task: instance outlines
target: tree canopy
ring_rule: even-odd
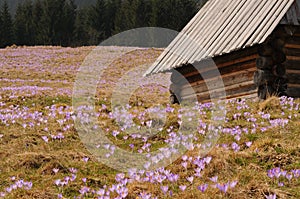
[[[1,4],[0,11],[0,48],[14,44],[19,45],[53,45],[70,46],[97,45],[102,41],[116,34],[126,30],[142,27],[159,27],[168,28],[173,30],[180,31],[184,26],[195,14],[198,11],[199,7],[195,0],[166,0],[162,1],[158,0],[98,0],[92,5],[78,8],[74,0],[26,0],[19,2],[13,15],[10,11],[6,0],[0,0]]]

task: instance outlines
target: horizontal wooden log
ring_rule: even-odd
[[[210,94],[204,93],[197,93],[197,97],[200,102],[205,101],[209,101],[213,99],[218,99],[216,100],[223,99],[227,99],[238,98],[243,97],[243,98],[248,96],[248,97],[252,96],[251,97],[257,96],[257,89],[252,84],[252,87],[249,87],[239,88],[239,92],[236,91],[238,90],[227,90],[226,95],[227,96],[221,96],[217,94],[212,94],[213,97],[212,98]],[[188,99],[188,96],[186,96],[185,99]]]
[[[296,56],[287,56],[287,60],[290,61],[288,60],[293,60],[300,61],[300,57]]]
[[[247,82],[240,84],[237,88],[235,87],[229,88],[227,89],[226,87],[226,92],[229,97],[231,96],[235,96],[240,93],[246,93],[256,91],[256,87],[253,83],[253,81],[251,82]]]
[[[288,85],[287,94],[288,96],[298,98],[300,97],[300,88],[296,86],[294,86]]]
[[[185,99],[193,97],[196,95],[203,96],[209,96],[212,98],[217,98],[221,97],[225,94],[224,91],[226,92],[226,95],[232,95],[248,91],[255,90],[256,88],[256,87],[253,83],[253,81],[246,81],[248,82],[243,82],[237,85],[235,83],[234,85],[226,86],[223,88],[214,89],[210,90],[206,90],[203,92],[196,92],[192,87],[183,89],[180,95],[181,95],[182,99]]]
[[[250,91],[229,96],[227,94],[226,99],[217,99],[218,101],[220,100],[237,99],[243,98],[244,99],[252,99],[257,98],[257,92],[255,89],[254,91]],[[211,97],[207,96],[198,95],[197,97],[199,102],[204,103],[210,102],[214,100],[209,98]],[[188,98],[184,100],[189,100]]]
[[[240,93],[234,95],[230,95],[227,99],[242,99],[240,98],[245,99],[253,99],[258,97],[257,94],[257,90],[251,90],[251,91]]]
[[[203,81],[203,77],[207,78],[205,79],[216,77],[216,75],[220,75],[223,76],[227,74],[229,74],[241,71],[254,71],[254,69],[256,69],[254,60],[250,61],[249,61],[243,64],[238,64],[226,67],[219,70],[214,70],[201,73],[201,75],[198,74],[200,73],[196,73],[192,76],[187,76],[186,79],[189,83],[190,84],[193,86],[198,84],[198,82]],[[181,83],[184,84],[187,82],[185,80],[185,83]]]
[[[300,83],[298,84],[294,84],[288,83],[288,87],[295,88],[296,88],[300,89]]]
[[[271,57],[258,57],[256,61],[256,67],[259,69],[271,69],[274,64],[275,64],[273,58]]]
[[[300,60],[290,60],[288,56],[287,59],[287,60],[284,64],[287,70],[295,70],[299,69],[300,71]]]
[[[293,37],[289,37],[286,41],[286,45],[284,46],[291,45],[296,45],[296,46],[300,45],[300,37],[298,36],[291,36]]]
[[[233,67],[231,68],[240,66],[239,65],[251,63],[255,62],[255,61],[258,56],[258,54],[253,54],[241,58],[235,59],[231,59],[231,61],[226,62],[227,59],[224,59],[224,63],[219,60],[219,64],[218,62],[212,63],[211,60],[207,61],[205,61],[205,60],[195,64],[195,68],[194,66],[190,66],[181,68],[178,68],[178,71],[181,73],[186,77],[188,77],[196,75],[200,73],[209,72],[207,71],[214,70],[216,67],[220,70],[224,69],[222,68]],[[238,70],[240,69],[235,69]]]
[[[300,44],[288,43],[286,45],[285,43],[285,48],[298,48],[299,49],[300,48]]]
[[[288,80],[288,83],[295,84],[300,84],[300,70],[287,70],[286,72],[286,76]]]
[[[286,56],[291,56],[300,57],[300,48],[285,48],[284,47],[283,52]]]
[[[227,85],[229,81],[229,84],[237,83],[245,81],[252,80],[253,78],[253,74],[256,70],[256,69],[251,63],[251,67],[245,68],[241,70],[236,71],[229,73],[221,74],[221,76],[216,76],[216,75],[208,79],[204,80],[201,78],[203,77],[195,76],[195,81],[190,80],[187,84],[182,85],[183,89],[184,88],[188,86],[192,86],[194,87],[208,83],[209,85],[212,82],[218,83],[219,78],[221,77],[223,82]]]
[[[239,85],[240,83],[247,82],[251,81],[253,85],[253,74],[255,70],[256,69],[251,69],[253,70],[235,72],[235,73],[225,75],[224,77],[223,75],[221,80],[220,77],[216,77],[208,80],[209,81],[205,81],[197,82],[197,84],[193,85],[193,89],[195,90],[190,92],[195,92],[199,93],[203,92],[208,91],[208,87],[211,90],[213,90],[221,88],[222,86],[226,86],[225,87],[234,85],[235,86]],[[189,91],[184,91],[186,92],[181,92],[181,94],[182,96],[186,95],[190,95]],[[189,84],[182,87],[182,89],[184,89],[192,85]]]

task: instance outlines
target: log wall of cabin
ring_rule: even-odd
[[[279,25],[268,38],[266,42],[262,44],[258,47],[258,52],[259,56],[256,63],[257,67],[254,77],[254,82],[258,88],[258,97],[261,99],[265,99],[271,95],[292,97],[296,98],[300,97],[300,28],[297,26],[283,25]]]
[[[199,102],[209,101],[214,96],[216,98],[223,93],[223,86],[218,84],[218,79],[215,68],[217,68],[222,79],[226,93],[226,98],[240,98],[238,97],[249,98],[259,97],[264,100],[268,93],[271,89],[270,95],[285,95],[296,98],[300,98],[300,27],[296,26],[287,26],[279,25],[265,43],[217,57],[213,61],[209,60],[205,60],[198,63],[184,65],[173,71],[171,78],[172,84],[170,88],[170,92],[178,97],[178,101],[193,99],[196,93]],[[284,89],[284,94],[278,88],[279,83]],[[210,90],[206,85],[209,84]],[[206,81],[202,78],[205,77]]]
[[[179,96],[180,100],[188,100],[194,98],[196,93],[198,101],[202,102],[207,101],[213,98],[218,98],[222,96],[225,87],[226,94],[226,98],[251,97],[257,97],[257,89],[253,82],[253,76],[256,69],[257,49],[255,46],[244,50],[219,57],[213,60],[205,60],[198,63],[194,63],[193,65],[186,65],[177,69],[180,74],[173,72],[171,79],[172,83],[171,88],[172,92]],[[221,75],[224,86],[220,85],[218,80]],[[219,77],[217,73],[221,74]],[[209,85],[209,90],[207,86],[207,85]],[[205,80],[202,78],[205,77]]]
[[[286,68],[286,74],[288,81],[288,85],[287,94],[289,97],[293,97],[298,98],[300,97],[300,28],[297,28],[297,29],[293,36],[289,39],[287,41],[284,48],[284,51],[287,57],[287,60],[284,64]]]

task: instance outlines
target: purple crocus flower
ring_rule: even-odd
[[[266,199],[276,199],[276,194],[272,195],[266,196]]]
[[[182,185],[180,187],[179,185],[179,189],[182,191],[185,191],[187,187],[186,185]]]
[[[182,162],[181,165],[186,169],[187,168],[187,164],[189,163],[186,162]]]
[[[234,142],[234,144],[233,142],[231,146],[234,151],[237,152],[241,149],[240,148],[238,144]]]
[[[115,175],[117,176],[115,178],[117,182],[121,182],[125,177],[125,174],[124,173],[120,173]]]
[[[279,187],[283,187],[284,185],[284,183],[283,182],[279,182],[278,185]]]
[[[278,166],[277,168],[274,168],[273,171],[275,177],[278,178],[281,176],[281,170]]]
[[[88,162],[89,158],[88,157],[84,157],[82,160],[86,163]]]
[[[193,183],[194,177],[192,176],[185,178],[191,183]]]
[[[145,192],[140,193],[139,196],[141,199],[151,199],[151,194],[149,194],[144,191]]]
[[[285,177],[289,180],[287,181],[292,181],[290,180],[294,177],[293,176],[292,174],[286,174],[286,176]]]
[[[61,180],[59,179],[58,179],[54,181],[54,183],[57,187],[58,186],[61,184]]]
[[[128,194],[128,188],[124,187],[121,187],[121,188],[117,190],[117,192],[121,198],[126,198],[126,197]]]
[[[164,194],[166,194],[169,189],[169,187],[167,186],[162,186],[160,187]]]
[[[245,143],[248,148],[250,148],[252,146],[252,142],[250,141]]]
[[[201,185],[196,188],[201,191],[203,194],[205,192],[208,187],[208,185],[207,184]]]
[[[167,176],[169,181],[172,182],[176,182],[178,180],[179,176],[180,175],[175,174],[171,174]]]
[[[216,186],[221,192],[226,193],[229,187],[227,183],[225,184],[217,184]]]
[[[52,170],[55,174],[58,173],[59,169],[55,168],[52,169]]]
[[[69,171],[74,174],[77,173],[77,169],[73,168],[70,168]]]
[[[90,191],[90,188],[89,188],[85,186],[83,187],[78,191],[83,195],[84,195]]]
[[[234,182],[229,182],[230,188],[234,188],[238,183],[238,181],[232,181]]]
[[[47,144],[49,140],[47,136],[42,136],[42,138]]]
[[[212,182],[217,183],[218,179],[218,176],[213,176],[215,177],[209,178]]]

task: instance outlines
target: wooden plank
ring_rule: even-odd
[[[283,51],[287,56],[288,58],[288,56],[295,57],[293,56],[297,57],[300,57],[300,48],[286,48],[286,46],[283,50]]]
[[[294,97],[299,98],[300,96],[300,89],[299,88],[289,87],[287,90],[287,95],[291,97]]]
[[[246,43],[255,43],[254,41],[258,36],[260,32],[264,29],[267,23],[269,23],[271,17],[273,17],[274,9],[276,10],[278,6],[278,1],[265,1],[266,4],[264,6],[259,14],[253,18],[252,22],[250,23],[245,35],[241,38],[239,39],[237,43],[240,45],[245,45],[246,41],[248,42]],[[264,19],[263,21],[261,20]]]
[[[235,74],[235,72],[244,71],[250,72],[255,70],[256,68],[254,60],[246,64],[229,66],[218,71],[221,76],[228,74],[230,75],[231,73]],[[201,83],[202,80],[203,82],[203,78],[201,77],[206,77],[206,81],[207,80],[216,76],[216,71],[214,70],[209,70],[211,71],[201,72],[202,75],[197,74],[199,73],[195,73],[192,75],[188,75],[190,76],[185,77],[185,81],[178,82],[180,83],[178,84],[182,84],[182,83],[187,81],[192,85],[197,85],[197,82]]]
[[[258,58],[258,52],[257,54],[258,47],[261,45],[254,45],[254,46],[243,49],[229,53],[230,54],[225,54],[214,58],[215,63],[218,65],[226,62],[230,62],[234,60],[242,59],[249,56],[257,56]]]
[[[300,76],[300,70],[287,70],[287,73],[290,74],[296,74]]]
[[[293,56],[289,55],[288,57],[287,55],[287,60],[295,60],[299,61],[300,59],[300,57],[296,56]]]
[[[254,12],[255,11],[257,6],[262,3],[258,1],[248,1],[243,7],[243,8],[236,13],[236,15],[230,23],[226,28],[227,29],[226,34],[223,34],[221,38],[214,47],[211,51],[212,52],[216,52],[216,54],[220,54],[222,53],[229,52],[232,47],[233,43],[235,43],[238,38],[235,38],[241,30],[243,26],[247,26],[248,28],[248,24],[247,22],[249,19],[253,11]]]
[[[296,36],[291,36],[293,37],[289,37],[286,42],[286,45],[291,44],[293,44],[300,45],[300,37]]]
[[[300,71],[296,71],[296,72],[293,70],[295,72],[291,73],[291,70],[287,70],[287,75],[288,83],[293,84],[300,84]]]
[[[240,89],[240,92],[236,93],[236,91],[233,91],[234,94],[227,93],[226,98],[226,99],[239,98],[243,97],[244,98],[252,98],[257,97],[257,89],[253,87],[247,87],[249,88]],[[197,93],[197,97],[199,102],[206,102],[211,100],[212,99],[223,99],[225,98],[215,96],[214,98],[211,98],[210,94],[206,93]],[[184,96],[183,99],[186,100],[190,99],[192,97],[190,96]],[[192,98],[194,98],[193,96]]]
[[[249,92],[245,92],[237,95],[227,96],[227,98],[225,99],[217,99],[220,100],[236,99],[238,99],[236,98],[251,99],[257,98],[257,91],[251,91]],[[198,101],[201,103],[205,103],[213,101],[209,98],[209,96],[204,97],[200,96],[198,96]],[[184,100],[188,100],[190,99],[186,99]]]
[[[191,98],[191,97],[195,96],[195,94],[199,95],[217,97],[223,95],[224,88],[220,88],[208,91],[202,92],[200,93],[195,91],[193,88],[189,87],[190,88],[182,89],[180,95],[182,98],[183,99]],[[226,95],[231,96],[229,95],[234,95],[239,93],[251,91],[256,89],[256,87],[253,83],[253,81],[246,81],[248,82],[243,82],[238,85],[239,86],[235,85],[227,86],[225,88]],[[188,95],[183,95],[183,93],[191,93]],[[196,92],[191,92],[194,91]]]
[[[274,21],[272,23],[267,23],[271,26],[270,27],[266,29],[265,27],[263,28],[267,31],[258,31],[260,32],[259,36],[253,37],[255,38],[254,43],[258,43],[260,41],[265,41],[271,34],[285,14],[289,9],[293,2],[293,0],[289,0],[291,1],[276,1],[281,3],[282,4],[278,6],[280,7],[274,6],[275,9],[274,13],[272,10],[271,15],[274,15],[270,17],[273,19],[265,19],[267,20],[270,22],[270,21]],[[265,25],[264,25],[262,26],[267,26]]]
[[[236,44],[240,42],[237,42],[247,30],[249,28],[249,24],[254,17],[257,16],[260,11],[263,7],[266,2],[262,3],[261,1],[254,1],[250,3],[254,3],[253,5],[249,4],[251,8],[246,10],[247,14],[247,15],[242,18],[242,20],[239,20],[238,23],[235,28],[237,32],[234,32],[232,35],[233,37],[227,39],[220,48],[221,51],[227,52],[231,50],[229,49],[235,49],[239,47]]]
[[[227,17],[227,22],[226,24],[222,24],[220,29],[217,34],[215,34],[216,37],[215,38],[211,38],[210,43],[209,42],[206,46],[206,52],[204,52],[204,56],[208,56],[216,54],[229,53],[227,52],[223,52],[221,48],[220,50],[220,45],[229,37],[233,30],[234,30],[236,21],[240,16],[240,11],[243,11],[243,6],[247,5],[251,2],[249,1],[239,1],[242,2],[242,7],[238,6],[235,9],[234,7],[234,12],[230,13],[229,14]],[[231,47],[230,48],[231,50],[235,50]]]
[[[236,84],[237,85],[242,82],[248,81],[252,81],[253,83],[253,77],[254,73],[256,70],[254,67],[253,69],[246,71],[241,71],[229,74],[222,76],[222,79],[224,86],[228,86]],[[184,89],[190,86],[192,86],[195,90],[197,92],[202,92],[206,90],[207,90],[207,85],[209,85],[210,89],[215,89],[220,88],[219,81],[219,77],[215,77],[213,78],[212,78],[207,81],[202,80],[202,81],[195,82],[194,84],[190,84],[182,86],[181,88]],[[185,94],[183,95],[187,95],[189,94]]]
[[[257,92],[257,90],[250,90],[252,91],[236,94],[238,95],[234,95],[230,96],[231,97],[227,99],[238,99],[236,98],[251,99],[256,98],[258,97]]]
[[[199,70],[202,74],[202,72],[206,72],[213,69],[217,66],[218,69],[222,70],[222,68],[224,68],[228,66],[232,66],[235,67],[243,63],[247,64],[251,62],[255,65],[255,61],[258,56],[259,55],[255,54],[253,55],[252,55],[236,59],[233,59],[232,57],[231,61],[221,63],[220,61],[219,63],[215,62],[217,64],[215,65],[211,65],[212,62],[210,61],[204,60],[195,65],[195,67],[191,66],[179,68],[178,71],[179,72],[183,74],[186,77],[192,76],[197,74]]]
[[[193,50],[194,53],[190,56],[189,60],[192,62],[199,60],[199,55],[202,57],[212,56],[216,53],[210,53],[210,49],[215,46],[218,42],[218,40],[222,38],[224,33],[225,33],[224,28],[226,31],[226,26],[227,28],[229,23],[230,24],[232,20],[235,16],[237,11],[242,7],[245,1],[246,0],[242,0],[240,1],[230,1],[234,3],[234,4],[228,7],[226,11],[222,12],[222,16],[217,20],[215,24],[210,24],[208,25],[214,28],[211,30],[206,30],[206,31],[203,38],[198,38],[195,42],[202,44],[203,46],[202,48],[194,49]],[[206,38],[205,34],[210,36]]]
[[[179,68],[178,71],[179,72],[185,76],[187,77],[192,76],[198,73],[199,70],[202,74],[202,72],[206,72],[212,69],[215,69],[216,66],[210,64],[213,62],[204,60],[199,63],[195,65],[196,67],[191,66]],[[220,63],[221,62],[217,63],[216,61],[217,67],[217,68],[221,70],[223,68],[230,66],[236,67],[241,64],[247,64],[251,63],[255,64],[255,61],[258,56],[256,53],[255,55],[251,55],[249,56],[236,59],[231,59],[231,61]],[[240,69],[235,69],[238,70]]]
[[[299,88],[300,90],[300,83],[298,84],[292,84],[288,83],[288,87],[293,88]]]
[[[287,70],[295,70],[299,69],[300,71],[300,60],[292,60],[288,59],[284,64],[285,65]]]
[[[215,27],[210,25],[212,24],[216,24],[222,20],[224,20],[222,16],[223,12],[212,12],[210,16],[211,17],[207,17],[206,21],[201,29],[194,29],[188,33],[185,37],[186,37],[186,40],[179,45],[178,44],[177,50],[178,50],[177,54],[181,56],[182,55],[183,55],[183,59],[189,60],[190,63],[193,63],[193,60],[190,59],[190,56],[198,49],[204,48],[204,43],[197,40],[208,37],[211,37],[207,34],[214,34],[214,30],[211,30]],[[233,1],[221,1],[223,2],[217,4],[215,8],[215,9],[219,9],[230,8],[235,5],[231,3],[236,3]],[[174,60],[173,65],[179,65],[181,61],[179,57],[177,57],[179,58]],[[196,56],[201,57],[199,54]],[[199,24],[199,22],[196,26],[196,28]]]
[[[300,44],[287,43],[286,45],[285,43],[285,47],[288,48],[300,48]]]

